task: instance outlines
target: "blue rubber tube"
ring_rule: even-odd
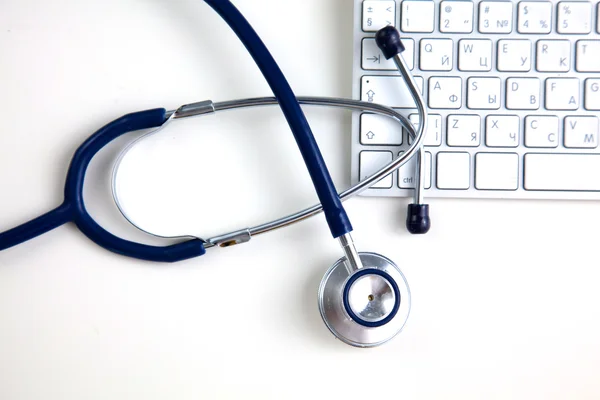
[[[324,160],[304,114],[291,88],[271,54],[249,23],[229,0],[205,0],[226,22],[239,38],[255,61],[272,90],[293,133],[317,193],[319,199],[323,206],[324,213],[332,235],[336,238],[352,231],[352,227],[332,180]]]
[[[83,188],[86,171],[94,155],[106,145],[118,137],[128,132],[161,126],[166,120],[164,109],[154,109],[126,115],[108,124],[89,137],[77,150],[71,162],[66,180],[63,204],[55,209],[37,218],[5,232],[0,233],[0,251],[34,238],[57,227],[69,222],[74,222],[85,235],[97,244],[115,253],[144,260],[160,262],[175,262],[205,254],[204,242],[198,239],[193,239],[185,242],[163,247],[146,245],[122,239],[108,232],[94,221],[87,211],[83,199]]]

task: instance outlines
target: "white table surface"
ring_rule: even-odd
[[[596,399],[600,397],[600,266],[598,261],[600,208],[596,202],[534,201],[430,200],[433,227],[427,236],[410,236],[404,229],[406,199],[358,198],[347,203],[359,250],[379,252],[398,262],[411,285],[413,308],[405,330],[389,344],[370,350],[352,348],[334,339],[322,322],[317,309],[316,290],[324,272],[342,254],[337,243],[331,239],[322,215],[233,248],[209,251],[206,256],[171,266],[133,260],[107,252],[68,225],[0,254],[0,399],[18,399],[379,398],[425,399]],[[11,228],[61,203],[65,175],[72,153],[89,134],[124,113],[156,107],[173,108],[192,101],[270,95],[270,91],[246,52],[221,20],[200,0],[59,0],[0,0],[0,230]],[[209,234],[262,221],[313,203],[314,196],[293,140],[276,109],[225,115],[215,121],[190,120],[172,128],[164,152],[142,160],[130,208],[155,215],[164,226],[178,224],[199,234]],[[351,96],[352,3],[348,0],[239,0],[235,1],[266,42],[298,95]],[[125,223],[111,201],[109,175],[120,144],[103,151],[94,161],[85,188],[90,211],[108,230],[128,238],[158,243]],[[307,113],[339,189],[349,185],[349,115],[313,109]],[[144,204],[134,193],[149,194],[159,192]],[[168,180],[178,172],[185,179]]]

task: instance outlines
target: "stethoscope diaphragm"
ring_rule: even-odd
[[[390,259],[375,253],[358,253],[364,267],[349,274],[345,258],[339,259],[327,272],[321,282],[318,294],[318,304],[321,315],[326,325],[334,336],[346,343],[358,347],[373,347],[384,343],[396,336],[403,328],[410,312],[410,291],[405,278],[398,267]]]

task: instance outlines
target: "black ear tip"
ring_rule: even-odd
[[[401,41],[400,35],[397,29],[392,26],[388,25],[377,32],[375,38],[378,46],[386,58],[389,59],[400,53],[404,51],[404,47]]]
[[[379,30],[376,34],[376,38],[380,37],[384,38],[392,36],[397,36],[399,39],[399,34],[398,30],[394,27],[390,25],[387,25]]]
[[[408,207],[407,218],[406,222],[407,230],[412,234],[424,234],[428,232],[431,226],[431,222],[429,216],[429,206],[426,204],[410,204]]]

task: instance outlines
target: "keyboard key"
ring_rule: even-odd
[[[537,42],[536,70],[543,72],[567,72],[570,70],[571,60],[571,43],[567,40],[541,40]]]
[[[558,146],[559,130],[559,119],[555,116],[527,116],[525,119],[525,146],[529,147],[546,148],[555,148]]]
[[[473,109],[499,109],[501,100],[501,79],[496,77],[478,77],[476,78],[469,78],[467,84],[468,88],[467,103],[468,108]]]
[[[437,187],[440,189],[448,189],[465,190],[470,188],[470,157],[469,153],[463,152],[439,152],[437,155]]]
[[[481,39],[469,40],[464,39],[459,41],[458,68],[463,71],[491,71],[492,49],[492,40]]]
[[[360,116],[360,142],[364,145],[401,145],[403,141],[402,126],[394,120],[385,116],[365,113]]]
[[[414,40],[412,39],[405,38],[400,41],[404,45],[405,49],[401,54],[402,57],[408,66],[410,70],[414,70],[414,61],[415,47]],[[390,61],[394,61],[391,58]]]
[[[596,111],[600,110],[600,78],[591,78],[586,80],[585,87],[585,108],[588,110],[596,110]]]
[[[375,39],[366,38],[362,40],[362,60],[361,65],[363,70],[397,70],[396,64],[393,59],[387,60],[382,54],[375,41]]]
[[[387,60],[382,54],[374,39],[368,38],[362,39],[362,61],[361,65],[363,70],[392,70],[396,71],[397,69],[396,65],[393,59]],[[411,39],[402,39],[401,42],[405,46],[405,50],[402,54],[402,56],[411,70],[414,68],[414,41]]]
[[[462,81],[460,77],[431,77],[429,80],[429,88],[428,95],[429,107],[435,109],[459,109],[462,105]]]
[[[499,71],[521,71],[523,72],[531,70],[531,42],[528,40],[498,40],[498,61],[497,66]]]
[[[453,66],[453,39],[422,39],[420,42],[420,70],[437,71],[450,71]]]
[[[456,1],[442,1],[440,4],[440,31],[448,33],[471,33],[473,29],[473,3],[470,1]]]
[[[364,0],[362,6],[363,15],[362,26],[363,31],[368,32],[375,32],[388,25],[395,26],[395,1],[391,0]]]
[[[545,107],[549,110],[575,110],[579,108],[579,101],[580,97],[579,90],[579,79],[575,78],[550,78],[546,80],[546,90]]]
[[[582,72],[600,72],[600,40],[579,40],[577,43],[576,66],[577,71]]]
[[[519,183],[519,156],[514,153],[477,153],[475,157],[475,188],[481,190],[517,190]]]
[[[425,134],[424,146],[440,146],[442,141],[442,120],[441,115],[435,114],[428,114],[428,122]],[[409,114],[409,119],[417,129],[419,125],[419,118],[418,114]],[[406,133],[408,138],[408,143],[412,145],[413,141],[412,138],[408,137],[408,133]]]
[[[551,32],[552,22],[552,2],[525,1],[521,1],[518,6],[518,32],[528,34],[533,34],[537,33],[546,34]]]
[[[412,157],[406,164],[399,168],[398,183],[399,188],[414,189],[416,181],[415,177],[416,169],[416,157]],[[432,160],[430,152],[425,152],[424,163],[425,163],[424,180],[424,185],[425,189],[431,188],[431,164]],[[399,155],[403,154],[401,152]]]
[[[529,190],[585,191],[600,191],[600,174],[597,173],[600,169],[600,155],[584,154],[526,154],[524,158],[524,189]]]
[[[388,151],[362,151],[360,154],[360,170],[359,175],[361,182],[373,174],[392,161],[393,153]],[[374,185],[372,188],[386,189],[392,187],[393,183],[393,174],[389,174]]]
[[[399,76],[363,76],[361,80],[361,100],[364,101],[382,104],[392,107],[401,108],[417,108],[413,100],[403,78]],[[422,94],[423,78],[419,77],[415,77],[416,83],[420,88]]]
[[[486,119],[486,146],[491,147],[518,147],[520,140],[520,117],[513,115],[489,115]]]
[[[570,116],[565,118],[564,127],[564,146],[568,148],[596,148],[598,145],[598,118],[594,116],[588,116],[574,117]]]
[[[449,115],[447,121],[447,142],[448,146],[469,147],[476,147],[480,145],[481,122],[479,115]]]
[[[403,32],[421,32],[428,33],[433,32],[434,28],[435,15],[434,13],[434,1],[427,1],[417,0],[415,1],[407,0],[402,1],[401,27]]]
[[[512,32],[513,10],[513,6],[512,2],[506,1],[482,1],[479,5],[479,31],[482,33],[508,33]]]
[[[535,110],[539,108],[540,88],[540,81],[536,78],[508,78],[507,81],[506,108],[511,109],[518,109]]]
[[[591,32],[592,14],[592,8],[590,2],[572,1],[558,3],[558,23],[557,30],[559,33],[576,34],[587,34]]]

